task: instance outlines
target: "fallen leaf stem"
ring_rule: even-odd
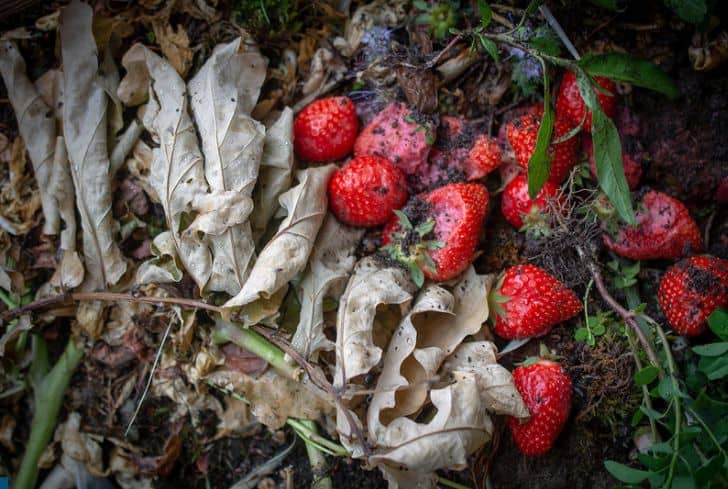
[[[63,353],[51,370],[34,387],[34,412],[31,427],[31,431],[17,476],[14,481],[13,489],[30,489],[36,486],[39,468],[38,461],[50,441],[56,426],[64,395],[73,374],[83,358],[83,349],[76,345],[73,339],[69,339]],[[45,363],[47,356],[39,361]],[[36,337],[41,341],[40,337]]]
[[[286,423],[293,428],[306,442],[312,442],[320,447],[325,448],[328,453],[334,456],[345,457],[350,456],[350,453],[343,446],[325,438],[318,434],[316,426],[314,422],[309,420],[300,420],[292,418],[289,418]]]
[[[437,478],[438,483],[444,486],[456,489],[472,489],[468,486],[466,486],[450,480],[443,477],[438,476],[438,480]]]
[[[303,372],[301,368],[286,362],[284,352],[258,333],[248,328],[244,328],[232,323],[221,320],[218,320],[213,331],[213,341],[216,343],[232,342],[244,349],[258,356],[267,362],[282,375],[295,381],[300,381]]]

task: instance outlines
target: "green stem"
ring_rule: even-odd
[[[632,334],[631,328],[626,327],[625,330],[635,363],[639,372],[644,367],[639,355],[637,348],[637,343]],[[643,403],[651,410],[653,410],[653,406],[647,385],[642,385],[641,387],[643,398]],[[659,440],[659,435],[655,421],[652,417],[648,417],[648,419],[653,439],[655,443]]]
[[[14,489],[30,489],[35,487],[38,474],[38,462],[53,434],[61,407],[65,391],[75,370],[83,359],[83,350],[74,343],[73,339],[69,339],[64,352],[51,370],[34,389],[34,413],[32,421],[30,437],[24,453],[19,471],[13,485]]]
[[[438,483],[444,486],[456,489],[471,489],[470,487],[463,485],[442,477],[438,476]]]
[[[668,370],[672,385],[672,393],[675,403],[675,423],[673,435],[673,455],[671,460],[667,479],[665,483],[665,487],[670,487],[673,479],[679,453],[681,429],[682,425],[682,405],[679,396],[679,385],[677,379],[677,368],[667,339],[663,329],[658,323],[653,324],[663,346],[667,362]]]
[[[304,441],[311,469],[313,481],[311,487],[313,489],[333,489],[332,481],[328,474],[328,470],[326,458],[316,445],[304,438]],[[310,420],[300,420],[300,423],[307,428],[314,434],[318,433],[316,424]]]
[[[350,456],[350,453],[342,446],[331,441],[312,430],[300,420],[289,418],[286,423],[293,428],[304,440],[311,442],[319,446],[320,449],[334,456],[345,457]]]
[[[286,362],[284,352],[270,342],[264,337],[248,328],[244,328],[229,322],[218,320],[213,331],[213,341],[218,344],[228,342],[232,342],[244,349],[258,356],[267,362],[280,373],[284,376],[298,382],[303,374],[301,369]]]

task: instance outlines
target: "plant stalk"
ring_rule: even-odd
[[[36,485],[38,474],[38,462],[43,452],[50,441],[54,431],[62,404],[65,391],[75,370],[83,358],[83,350],[74,343],[73,339],[69,339],[64,352],[54,366],[34,388],[34,412],[31,427],[30,437],[24,453],[19,471],[13,485],[14,489],[33,489]]]
[[[295,381],[300,381],[302,375],[302,371],[299,367],[292,365],[285,361],[285,357],[283,351],[271,343],[264,337],[248,328],[244,328],[226,321],[218,320],[213,331],[213,341],[218,344],[228,342],[232,342],[244,349],[258,356],[267,362],[282,375]]]
[[[328,466],[325,456],[315,445],[304,438],[304,442],[312,473],[313,480],[311,486],[312,489],[333,489],[332,481],[328,474]],[[310,430],[312,434],[317,434],[317,428],[315,423],[310,420],[300,420],[301,424]]]

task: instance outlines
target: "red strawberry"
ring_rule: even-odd
[[[453,181],[469,181],[478,180],[497,168],[500,164],[500,149],[497,143],[484,133],[474,140],[469,141],[461,147],[448,148],[434,147],[430,153],[430,158],[426,169],[418,173],[420,181],[414,183],[416,187],[424,189],[431,188]]]
[[[426,194],[418,196],[405,209],[405,213],[400,213],[388,223],[383,232],[384,249],[390,256],[406,265],[410,270],[417,286],[421,285],[425,277],[437,281],[449,280],[463,272],[472,262],[481,229],[487,210],[489,198],[487,190],[483,185],[475,183],[454,183],[436,189]]]
[[[393,103],[380,112],[362,131],[356,140],[354,150],[355,156],[378,155],[387,157],[393,164],[407,175],[412,175],[425,165],[431,147],[435,139],[435,125],[430,117],[409,109],[402,103]]]
[[[296,153],[301,159],[319,162],[339,160],[351,152],[354,144],[359,127],[354,104],[348,97],[341,96],[321,99],[316,100],[304,108],[297,116],[294,122],[294,148]]]
[[[342,222],[349,225],[367,227],[383,225],[391,218],[394,210],[402,207],[406,202],[408,195],[404,175],[385,158],[378,156],[363,156],[354,158],[336,172],[330,181],[328,186],[329,202],[332,213]]]
[[[677,259],[691,252],[698,252],[702,247],[702,239],[697,225],[690,215],[686,207],[679,201],[663,193],[650,191],[642,198],[641,209],[636,212],[637,226],[625,226],[620,229],[615,239],[605,233],[604,238],[605,245],[611,250],[619,255],[635,260],[666,259]]]
[[[520,174],[505,187],[502,197],[501,204],[501,209],[504,216],[509,223],[517,229],[524,228],[524,218],[529,226],[549,225],[545,222],[542,212],[547,208],[549,200],[561,198],[561,191],[559,187],[551,182],[546,182],[535,200],[531,199],[528,194],[528,183],[526,175]]]
[[[563,76],[560,87],[556,105],[556,111],[559,117],[564,117],[570,121],[573,127],[579,124],[584,116],[586,105],[579,91],[575,73],[570,71],[566,71]],[[615,83],[609,79],[601,76],[596,76],[595,79],[599,85],[612,95],[608,95],[598,90],[595,90],[600,105],[605,114],[612,119],[615,115],[618,102]],[[591,132],[591,111],[586,116],[583,127],[585,131]]]
[[[500,148],[496,141],[486,134],[482,134],[476,138],[468,154],[468,158],[466,161],[465,171],[469,181],[470,180],[482,178],[499,167],[501,161]]]
[[[520,366],[513,371],[514,384],[521,395],[530,414],[530,419],[525,422],[521,419],[513,417],[508,417],[508,425],[519,450],[525,455],[534,456],[543,455],[549,451],[566,423],[571,409],[572,389],[572,382],[559,364],[549,360],[539,359],[536,363],[526,366]]]
[[[623,149],[622,153],[624,172],[630,190],[634,190],[638,188],[642,175],[642,166],[638,161],[641,157],[639,143],[633,138],[629,136],[622,136]],[[591,137],[584,137],[582,146],[589,158],[591,174],[596,178],[597,174],[596,162],[593,151],[593,145]]]
[[[706,320],[717,308],[728,306],[728,260],[706,255],[702,255],[683,259],[668,269],[661,280],[658,292],[658,300],[661,308],[670,326],[678,333],[685,336],[694,336],[703,333],[707,326]]]
[[[577,295],[558,280],[542,269],[533,265],[519,265],[507,269],[499,280],[489,297],[492,312],[491,317],[495,316],[495,332],[503,338],[512,339],[541,336],[549,332],[554,325],[567,320],[579,313],[582,309],[582,305]]]
[[[515,153],[516,160],[523,168],[527,170],[529,160],[535,149],[539,127],[544,111],[535,109],[509,122],[507,129],[507,138]],[[548,180],[554,183],[559,184],[564,181],[577,162],[578,137],[574,136],[557,144],[551,144],[548,151],[552,158],[551,167]],[[572,127],[570,123],[563,119],[557,118],[552,136],[552,140],[560,139],[569,133]]]

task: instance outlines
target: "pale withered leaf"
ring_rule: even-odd
[[[335,345],[324,335],[324,315],[323,304],[324,298],[329,297],[337,300],[355,264],[355,248],[364,233],[364,228],[354,228],[341,224],[333,215],[328,214],[316,240],[306,271],[300,285],[300,300],[301,304],[300,317],[295,333],[291,341],[292,346],[307,359],[315,359],[319,350],[331,350]]]
[[[432,382],[437,380],[437,372],[444,361],[467,336],[477,334],[488,317],[487,295],[491,277],[477,275],[471,265],[450,291],[436,284],[428,286],[419,294],[411,310],[401,323],[394,334],[384,357],[383,367],[367,414],[370,437],[375,440],[379,437],[378,429],[384,429],[395,418],[412,414],[419,410],[425,402]]]
[[[69,162],[64,138],[60,135],[56,140],[54,155],[53,169],[48,186],[49,192],[57,202],[58,210],[61,218],[64,222],[64,228],[60,234],[60,248],[69,251],[76,251],[76,236],[77,228],[75,208],[75,195]]]
[[[156,235],[151,245],[151,252],[155,257],[143,263],[138,267],[136,274],[135,281],[140,284],[151,283],[162,283],[177,282],[182,279],[183,273],[177,264],[178,258],[174,238],[170,231],[165,231]]]
[[[56,123],[51,109],[44,103],[35,87],[26,74],[26,65],[16,45],[12,41],[2,40],[0,44],[0,69],[9,98],[17,118],[19,131],[26,144],[40,192],[41,200],[45,221],[43,232],[50,235],[58,232],[60,224],[58,207],[54,198],[48,190],[48,184],[51,176],[56,134]]]
[[[143,103],[148,99],[149,77],[149,73],[146,66],[144,47],[141,43],[135,43],[127,51],[122,58],[121,63],[127,72],[117,88],[117,96],[126,106],[135,106]]]
[[[382,264],[375,257],[366,257],[357,264],[344,292],[340,300],[337,318],[337,359],[334,386],[345,387],[351,379],[367,374],[381,360],[383,352],[405,313],[416,289],[403,269]]]
[[[293,148],[293,113],[291,109],[286,107],[275,121],[267,127],[264,144],[264,148],[259,170],[259,174],[253,195],[254,203],[254,210],[250,218],[254,239],[258,243],[265,232],[269,222],[278,209],[277,203],[281,194],[291,187],[294,157]]]
[[[114,224],[112,215],[106,117],[107,113],[107,95],[98,80],[98,56],[91,28],[93,14],[90,6],[74,1],[61,12],[61,49],[64,66],[64,105],[63,110],[64,132],[83,232],[84,256],[87,272],[83,286],[86,289],[100,289],[116,283],[126,271],[126,264],[113,237]]]
[[[425,423],[418,423],[407,417],[400,417],[393,420],[381,435],[374,455],[367,461],[372,465],[378,466],[390,484],[389,488],[435,488],[437,478],[434,471],[444,468],[459,470],[467,467],[467,457],[490,439],[493,432],[493,425],[481,401],[478,383],[473,373],[464,373],[456,376],[454,383],[444,388],[430,390],[430,398],[436,411],[433,418]]]
[[[267,299],[304,269],[317,235],[327,211],[327,188],[329,180],[337,167],[333,164],[301,170],[298,174],[299,184],[280,196],[280,203],[287,211],[287,216],[281,223],[277,232],[261,251],[242,290],[225,304],[225,308],[234,308],[249,304],[260,298]]]
[[[187,111],[187,97],[185,84],[175,70],[167,61],[145,48],[145,58],[151,81],[150,99],[144,115],[144,123],[148,130],[159,139],[160,146],[154,149],[149,181],[164,208],[166,223],[177,252],[179,259],[200,289],[204,290],[210,276],[212,259],[207,244],[196,236],[185,231],[194,218],[193,201],[197,196],[207,194],[208,188],[204,174],[204,166],[192,120]]]
[[[191,105],[200,135],[205,162],[205,176],[212,192],[226,192],[250,198],[257,178],[265,136],[265,127],[250,117],[250,112],[254,106],[266,75],[267,61],[257,52],[241,52],[241,37],[229,43],[217,46],[210,57],[189,84]],[[210,240],[213,255],[212,272],[208,286],[209,290],[226,292],[233,296],[240,291],[249,272],[255,249],[250,224],[246,219],[253,207],[250,200],[245,218],[214,233]]]

